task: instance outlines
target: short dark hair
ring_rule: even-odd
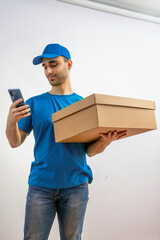
[[[67,63],[68,62],[68,58],[67,58],[63,56],[64,62]]]

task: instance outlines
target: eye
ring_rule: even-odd
[[[51,67],[56,67],[58,65],[56,64],[52,64]]]
[[[46,65],[42,65],[42,66],[44,70],[48,67]]]

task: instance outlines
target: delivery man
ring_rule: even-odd
[[[29,186],[26,203],[25,221],[24,230],[24,240],[47,240],[56,214],[58,218],[61,240],[81,240],[82,227],[88,200],[88,183],[92,183],[92,172],[86,161],[86,153],[90,157],[102,152],[111,142],[120,138],[126,135],[126,131],[119,133],[116,131],[105,134],[101,134],[98,140],[89,144],[77,143],[55,143],[54,132],[52,120],[52,114],[61,109],[82,99],[82,97],[75,93],[72,89],[70,79],[70,71],[72,68],[72,61],[68,49],[63,46],[54,43],[46,46],[42,54],[34,58],[33,65],[42,64],[45,74],[51,86],[51,90],[40,95],[32,97],[26,101],[26,106],[16,107],[22,100],[21,98],[12,104],[9,111],[6,130],[6,134],[11,147],[19,147],[25,140],[32,130],[35,138],[34,155],[34,160],[32,163],[28,182]]]

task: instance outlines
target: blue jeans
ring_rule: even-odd
[[[58,218],[60,235],[60,240],[81,240],[81,236],[84,218],[88,200],[88,182],[86,182],[80,186],[64,189],[51,189],[36,187],[29,186],[26,205],[26,209],[24,231],[24,240],[47,240],[55,217],[56,213]]]

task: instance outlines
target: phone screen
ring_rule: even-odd
[[[18,107],[26,105],[25,104],[23,97],[21,92],[20,89],[8,89],[10,96],[12,100],[12,102],[14,102],[21,98],[23,99],[23,101],[16,106]]]

